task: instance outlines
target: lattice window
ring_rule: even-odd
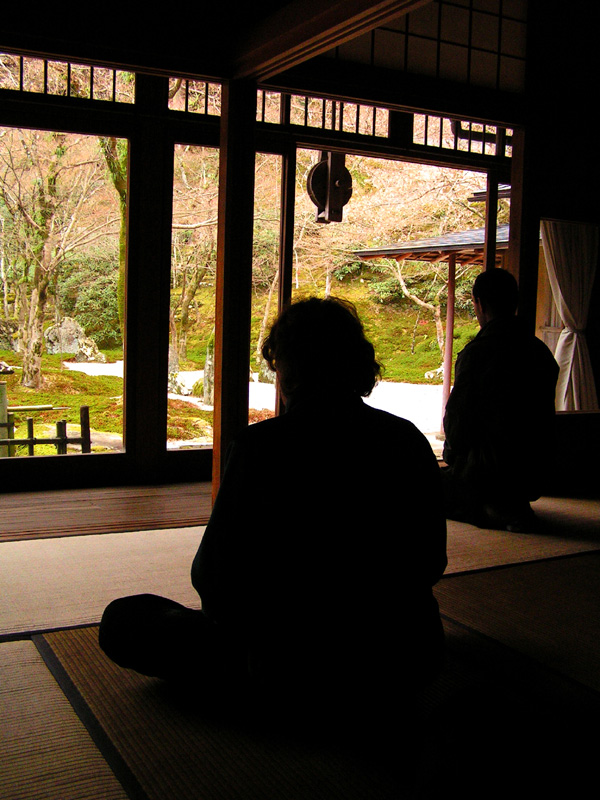
[[[133,103],[135,98],[135,75],[130,72],[102,67],[85,65],[68,62],[0,53],[0,89],[5,89],[46,95],[124,103]]]
[[[285,124],[335,133],[340,132],[362,136],[386,138],[390,136],[390,118],[388,110],[380,107],[360,105],[354,103],[300,95],[285,96],[280,93],[259,90],[257,97],[257,121],[275,124]],[[433,115],[413,114],[411,145],[428,149],[451,150],[493,157],[509,158],[512,154],[512,130],[488,124],[455,120]]]
[[[279,93],[259,90],[257,101],[257,121],[263,122],[288,124],[301,127],[332,131],[364,136],[387,137],[389,133],[389,113],[386,109],[349,102],[333,100],[305,95],[284,96]]]
[[[448,150],[455,150],[494,157],[512,157],[512,130],[498,127],[488,124],[465,121],[452,120],[436,116],[415,114],[413,126],[413,143],[430,148],[436,148]]]
[[[187,113],[220,116],[221,111],[221,84],[198,80],[192,80],[177,78],[169,78],[169,101],[168,106],[170,110],[182,111]]]

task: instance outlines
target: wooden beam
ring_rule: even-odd
[[[234,76],[239,77],[251,77],[259,81],[270,77],[329,50],[364,33],[368,32],[390,20],[426,4],[428,0],[334,0],[297,0],[287,4],[250,32],[241,45],[234,60]]]

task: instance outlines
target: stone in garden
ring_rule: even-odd
[[[105,362],[107,358],[99,351],[95,342],[87,336],[81,325],[73,318],[65,317],[61,322],[48,328],[44,334],[47,354],[74,354],[76,362],[88,362],[92,361]]]

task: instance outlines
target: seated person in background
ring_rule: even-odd
[[[445,442],[444,459],[449,466],[443,472],[443,478],[447,517],[470,522],[481,527],[523,530],[532,525],[534,516],[529,502],[540,497],[544,467],[555,411],[555,391],[559,368],[547,346],[528,331],[522,320],[515,315],[518,301],[518,284],[510,272],[497,268],[478,274],[473,287],[473,304],[481,329],[475,338],[459,354],[456,362],[454,385],[447,403],[444,419]]]
[[[366,703],[390,703],[390,691],[408,693],[431,680],[441,665],[444,637],[432,588],[446,568],[446,534],[439,469],[428,442],[412,423],[364,404],[362,397],[370,394],[381,371],[353,306],[340,300],[313,298],[290,305],[275,322],[263,349],[264,357],[277,374],[286,403],[286,414],[248,427],[233,444],[214,509],[192,566],[192,583],[202,599],[202,612],[150,594],[114,600],[105,611],[100,630],[100,645],[115,662],[145,674],[192,681],[200,696],[218,685],[227,690],[243,686],[264,695],[303,704],[318,698],[332,704],[339,700],[354,711],[362,696]]]

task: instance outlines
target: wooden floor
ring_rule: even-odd
[[[211,509],[211,482],[159,486],[145,486],[15,493],[1,495],[0,520],[0,542],[38,538],[197,526],[207,523]]]

